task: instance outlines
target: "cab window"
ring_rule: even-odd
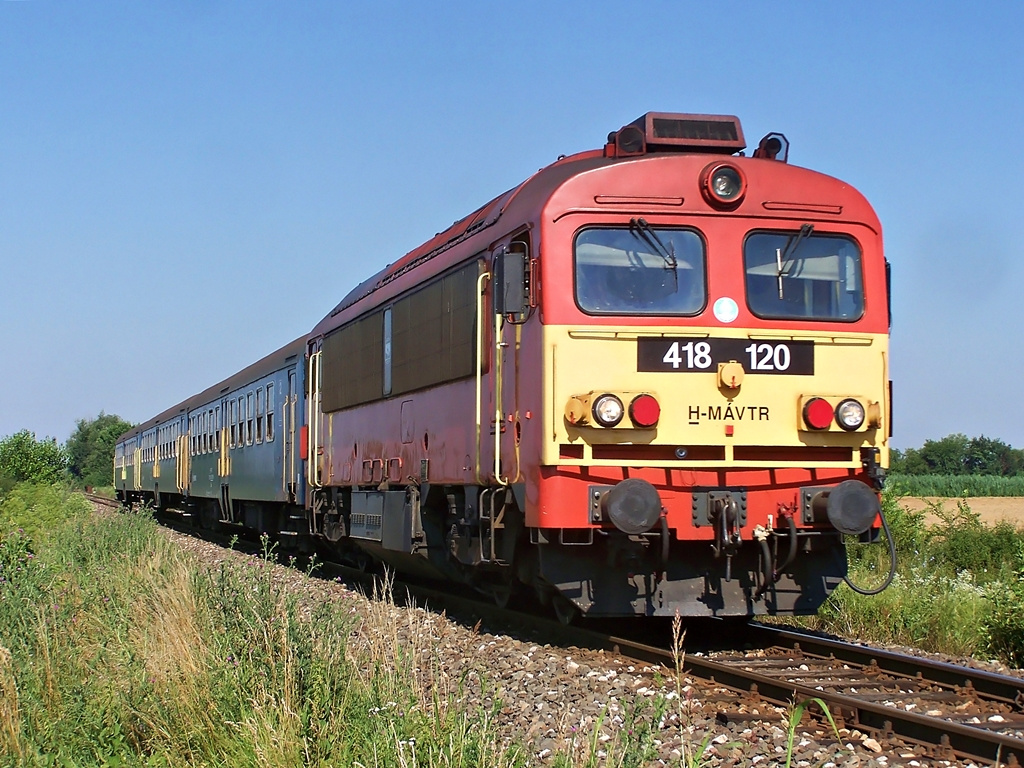
[[[864,302],[861,250],[852,239],[841,235],[818,234],[808,225],[796,232],[759,232],[748,235],[744,247],[745,282],[748,306],[755,316],[773,319],[802,319],[852,322],[863,316]]]
[[[635,219],[627,226],[584,229],[576,235],[574,246],[575,294],[577,305],[587,314],[644,315],[698,315],[706,304],[705,255],[704,243],[699,234],[692,230],[651,226],[642,219]]]

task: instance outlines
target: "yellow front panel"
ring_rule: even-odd
[[[623,465],[630,461],[594,459],[593,445],[720,446],[720,458],[707,458],[708,451],[694,451],[691,459],[644,459],[643,466],[799,466],[860,467],[859,447],[880,447],[882,466],[888,465],[888,336],[852,333],[774,332],[730,328],[690,329],[659,327],[617,330],[607,327],[545,326],[544,391],[549,438],[544,442],[542,460],[545,465]],[[749,360],[739,359],[746,370],[735,389],[724,385],[716,365],[705,372],[638,372],[638,337],[678,338],[683,345],[712,337],[771,344],[795,341],[813,341],[813,375],[751,373]],[[653,429],[634,429],[627,415],[618,427],[574,426],[564,416],[569,398],[593,392],[632,393],[645,392],[654,395],[661,405],[661,419]],[[827,431],[816,432],[801,428],[800,398],[819,396],[835,400],[854,396],[867,407],[877,404],[877,426],[848,433],[834,425]],[[848,456],[808,459],[780,451],[785,460],[767,456],[755,459],[742,447],[848,447]],[[582,463],[578,456],[579,446],[584,450]]]

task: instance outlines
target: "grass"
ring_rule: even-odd
[[[161,533],[147,515],[68,518],[60,535],[38,540],[7,526],[0,548],[0,764],[35,766],[326,765],[399,766],[516,766],[524,764],[523,753],[498,735],[491,712],[455,706],[461,696],[439,670],[441,662],[414,641],[418,628],[397,625],[417,613],[389,611],[382,601],[377,615],[357,619],[343,603],[304,603],[275,584],[266,558],[227,559],[214,570],[204,569]],[[349,645],[354,632],[365,640],[357,654]]]
[[[201,565],[164,535],[146,513],[94,516],[80,498],[61,489],[19,486],[0,499],[0,766],[332,766],[391,767],[525,766],[538,764],[537,747],[511,737],[505,718],[503,693],[479,665],[453,665],[442,649],[451,626],[441,617],[416,609],[396,610],[384,590],[377,600],[308,598],[309,590],[286,590],[271,574],[269,546],[262,557],[229,557],[215,567]],[[1012,528],[987,529],[963,501],[935,527],[923,524],[924,514],[902,511],[890,493],[885,502],[900,553],[900,571],[892,587],[878,597],[864,598],[841,586],[816,622],[842,634],[909,644],[960,654],[984,653],[1018,663],[1024,656],[1024,588],[1019,577],[1024,561],[1024,538]],[[613,702],[543,760],[549,765],[623,768],[647,765],[666,749],[675,749],[675,765],[698,766],[732,748],[698,725],[690,687],[683,675],[682,633],[677,623],[675,672],[660,695]],[[877,546],[851,548],[852,576],[865,582],[885,568]]]
[[[444,618],[413,608],[398,611],[385,590],[373,599],[313,600],[306,590],[286,590],[273,575],[269,546],[262,557],[228,557],[216,567],[203,566],[162,533],[147,513],[93,516],[74,496],[35,489],[16,494],[0,529],[0,766],[340,766],[416,768],[537,765],[537,745],[527,747],[510,734],[502,709],[506,701],[478,665],[468,664],[453,672],[444,633],[454,631]],[[674,732],[679,724],[666,716],[671,696],[637,697],[637,705],[607,706],[601,718],[543,759],[550,765],[625,768],[648,765],[656,757],[665,728]],[[23,527],[23,513],[52,521],[51,532],[33,539]],[[696,752],[683,742],[689,765],[701,764],[708,740]]]
[[[883,497],[884,509],[896,542],[898,571],[891,585],[878,596],[864,597],[841,585],[809,624],[840,635],[869,641],[896,643],[954,655],[987,656],[1019,667],[1024,660],[1024,532],[1005,522],[988,527],[971,511],[968,498],[960,498],[954,511],[946,511],[938,504],[917,513],[901,508],[895,491],[889,489]],[[851,578],[858,584],[873,584],[888,567],[888,555],[883,546],[854,544],[850,546]],[[928,525],[924,520],[930,511],[940,522]]]
[[[962,475],[908,475],[892,474],[887,479],[887,485],[898,489],[900,494],[917,497],[969,498],[974,497],[1024,497],[1024,476]]]

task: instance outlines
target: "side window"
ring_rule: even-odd
[[[275,410],[274,393],[274,385],[271,381],[267,386],[266,391],[267,397],[266,432],[266,441],[271,442],[274,438],[274,414]]]
[[[256,436],[255,443],[263,443],[264,405],[265,392],[263,387],[258,387],[256,391]]]
[[[228,403],[230,429],[229,436],[229,444],[231,448],[235,447],[237,435],[237,409],[236,401],[232,398]]]
[[[246,444],[250,446],[253,442],[254,432],[254,418],[255,414],[254,393],[250,391],[247,395],[246,406]]]
[[[245,401],[244,396],[239,396],[237,400],[238,420],[238,431],[237,446],[243,446],[245,442]]]
[[[391,307],[384,309],[383,322],[383,395],[387,396],[391,394],[392,390],[392,310]]]

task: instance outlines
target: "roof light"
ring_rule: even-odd
[[[780,133],[774,132],[768,134],[762,138],[757,149],[753,153],[753,157],[775,160],[786,163],[788,158],[789,143],[785,136]]]
[[[746,192],[746,180],[739,168],[730,164],[720,163],[707,166],[701,174],[700,183],[702,193],[706,200],[717,208],[732,208],[739,204]]]

